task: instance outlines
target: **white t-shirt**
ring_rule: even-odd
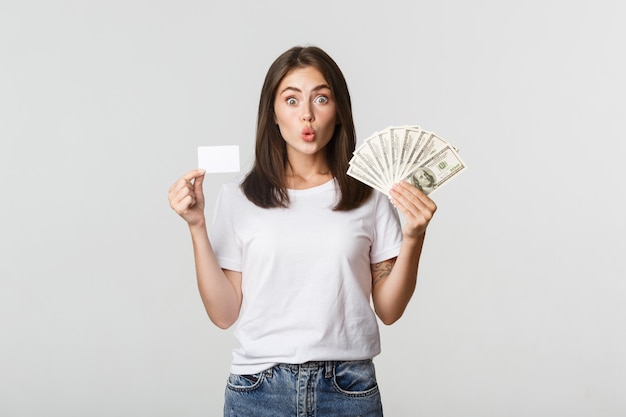
[[[369,359],[380,353],[380,340],[377,320],[370,301],[372,280],[371,265],[397,256],[401,245],[401,228],[398,214],[384,194],[375,191],[370,199],[359,208],[349,211],[333,211],[339,191],[334,180],[313,188],[302,190],[289,190],[290,208],[263,209],[250,202],[240,189],[240,177],[223,185],[218,196],[213,227],[211,231],[211,243],[222,268],[242,272],[243,305],[234,333],[240,344],[233,352],[231,372],[237,374],[253,374],[269,368],[278,363],[302,363],[313,360],[352,360]]]

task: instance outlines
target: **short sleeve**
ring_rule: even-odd
[[[242,250],[240,241],[237,236],[233,224],[233,218],[234,214],[230,202],[228,185],[223,185],[220,190],[217,197],[212,226],[210,234],[210,241],[219,264],[223,269],[227,269],[235,271],[241,271],[242,267]]]
[[[374,191],[376,200],[375,211],[374,236],[370,252],[371,263],[378,263],[398,256],[402,241],[402,235],[400,219],[397,211],[386,196],[378,191]]]

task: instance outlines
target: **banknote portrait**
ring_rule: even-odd
[[[430,193],[434,189],[435,185],[435,176],[431,170],[427,168],[419,168],[411,175],[410,180],[411,184],[419,189],[426,194]]]

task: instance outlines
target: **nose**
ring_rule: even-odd
[[[304,121],[309,122],[313,121],[314,119],[313,113],[310,105],[305,105],[303,109],[303,113],[302,118]]]

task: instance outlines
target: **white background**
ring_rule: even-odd
[[[383,2],[335,1],[33,1],[1,0],[0,9],[0,416],[220,416],[233,339],[231,330],[219,331],[206,317],[196,288],[190,239],[184,222],[168,207],[167,189],[179,176],[196,165],[196,146],[240,144],[244,171],[251,163],[258,99],[265,72],[275,57],[293,45],[314,44],[328,51],[344,71],[352,96],[359,140],[391,124],[418,124],[458,146],[469,169],[432,196],[440,207],[429,229],[417,291],[402,320],[382,329],[383,353],[375,359],[387,416],[622,416],[626,414],[626,271],[624,267],[624,154],[626,2],[618,1],[387,1]],[[215,174],[206,179],[207,213],[211,217],[215,191],[231,174]]]

